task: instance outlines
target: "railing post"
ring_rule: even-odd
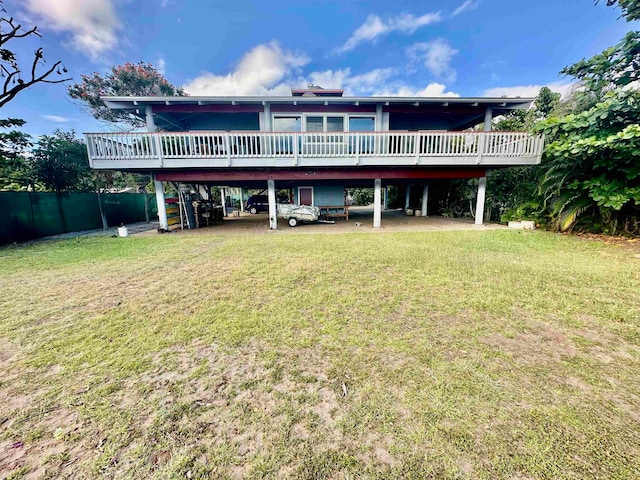
[[[488,132],[481,132],[476,135],[478,135],[477,158],[477,164],[479,165],[481,164],[483,159],[483,155],[485,154],[486,136],[488,135]]]
[[[162,169],[163,166],[163,158],[162,145],[161,138],[159,133],[149,133],[152,137],[157,154],[158,160],[159,160],[159,164]]]

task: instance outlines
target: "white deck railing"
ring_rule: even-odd
[[[151,133],[86,133],[90,164],[96,168],[128,168],[194,166],[263,166],[306,165],[305,159],[313,160],[313,165],[323,165],[322,159],[327,159],[326,165],[360,165],[447,164],[499,164],[510,165],[539,163],[545,139],[523,132],[358,132],[314,133],[228,132],[193,131],[176,133],[169,132]],[[265,161],[246,161],[252,159]]]

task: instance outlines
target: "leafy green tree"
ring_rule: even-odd
[[[8,132],[0,132],[0,189],[5,190],[18,190],[27,186],[28,172],[25,160],[27,155],[27,151],[31,144],[29,135],[23,133],[16,130],[11,130]],[[4,129],[23,126],[25,122],[20,119],[12,119],[0,120],[0,128]]]
[[[58,78],[68,71],[60,60],[46,67],[43,48],[36,49],[31,60],[20,57],[16,52],[20,50],[16,43],[21,39],[26,39],[34,37],[41,37],[37,27],[25,28],[11,16],[7,13],[2,0],[0,2],[0,108],[10,102],[19,94],[35,84],[42,83],[56,84],[69,80],[69,78]],[[0,119],[0,129],[4,130],[11,129],[0,133],[0,189],[18,189],[26,187],[28,174],[25,159],[30,143],[30,139],[28,135],[13,128],[23,126],[25,122],[20,119]]]
[[[71,98],[78,101],[96,119],[116,125],[123,125],[130,128],[137,128],[144,125],[144,120],[130,112],[126,110],[110,110],[101,99],[102,96],[186,96],[184,90],[171,84],[152,64],[144,62],[128,63],[118,66],[113,66],[107,74],[103,76],[96,72],[91,75],[81,75],[82,81],[68,87],[68,94]]]
[[[630,32],[616,45],[589,59],[584,59],[563,69],[562,73],[573,76],[582,84],[566,101],[560,101],[548,92],[541,92],[535,104],[538,114],[548,113],[548,119],[536,119],[530,128],[536,133],[544,133],[547,142],[541,166],[531,167],[531,171],[537,172],[539,179],[537,192],[525,193],[520,202],[506,213],[515,216],[524,214],[534,217],[544,215],[559,231],[578,227],[614,234],[623,231],[640,235],[640,93],[634,86],[640,70],[640,32]],[[608,5],[618,4],[627,20],[637,19],[640,11],[637,1],[609,1]]]
[[[86,145],[76,135],[74,131],[66,132],[56,130],[53,135],[41,137],[33,151],[33,155],[29,162],[31,175],[34,181],[48,189],[54,191],[58,194],[68,191],[93,191],[95,182],[93,174],[88,164]]]
[[[597,228],[609,233],[617,233],[622,229],[635,233],[627,228],[626,222],[640,214],[640,91],[618,89],[608,93],[605,99],[587,111],[562,117],[553,117],[539,124],[535,129],[551,139],[545,150],[546,165],[540,188],[545,197],[553,219],[560,230],[565,230],[574,226],[582,214],[591,213],[591,222]]]
[[[503,221],[527,219],[541,220],[538,212],[542,209],[543,201],[537,195],[539,181],[542,171],[538,165],[498,169],[491,171],[488,184],[487,197],[488,210],[495,219],[499,219]],[[561,98],[560,94],[552,91],[547,87],[542,87],[539,92],[530,110],[515,110],[499,119],[493,126],[493,130],[510,131],[520,131],[531,130],[536,123],[541,121],[558,108]]]
[[[548,87],[544,86],[540,90],[534,103],[534,112],[537,118],[546,118],[558,107],[561,97],[560,93],[551,91]]]
[[[607,0],[607,5],[612,6],[617,4],[622,10],[623,12],[622,16],[628,20],[626,21],[640,20],[640,2],[637,0]]]

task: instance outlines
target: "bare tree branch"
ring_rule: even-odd
[[[64,78],[55,80],[48,78],[55,73],[61,75],[60,66],[62,61],[58,61],[49,68],[39,74],[38,67],[44,64],[44,57],[43,48],[39,47],[35,52],[31,67],[29,80],[23,79],[16,55],[13,51],[5,48],[0,48],[0,76],[5,78],[0,96],[0,108],[15,98],[17,94],[35,84],[42,83],[57,84],[71,80],[71,78]],[[21,24],[15,22],[13,17],[1,17],[0,26],[5,25],[9,27],[5,34],[0,27],[0,47],[4,47],[6,43],[14,39],[25,38],[33,35],[41,37],[36,25],[30,29],[24,29]],[[0,0],[0,12],[6,13],[2,0]],[[68,71],[63,67],[63,72]]]

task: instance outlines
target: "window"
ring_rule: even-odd
[[[273,126],[273,132],[301,132],[301,117],[279,117],[274,117]]]
[[[349,117],[349,132],[371,132],[375,131],[375,117]]]
[[[323,122],[324,124],[324,117],[320,116],[306,117],[306,132],[312,132],[310,133],[319,132],[324,132]]]
[[[344,132],[344,117],[327,117],[327,121],[326,130],[328,132]]]

